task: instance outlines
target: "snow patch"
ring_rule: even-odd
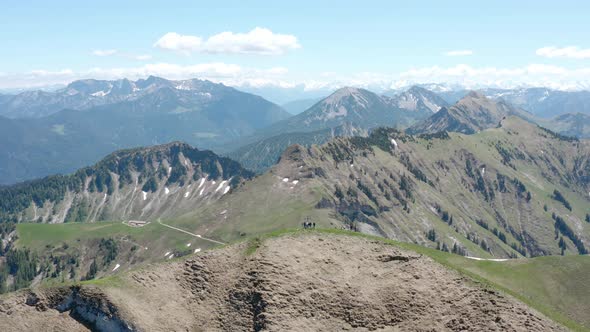
[[[170,252],[166,252],[164,256],[166,257],[166,256],[170,255]]]
[[[231,187],[229,186],[228,186],[224,189],[223,194],[224,195],[228,193]]]
[[[485,174],[485,170],[486,170],[484,166],[481,170],[481,175],[484,176]]]
[[[172,259],[174,256],[174,254],[171,254],[168,258],[168,259]]]
[[[395,139],[392,138],[391,140],[391,144],[396,148],[398,147],[398,144]]]
[[[200,181],[200,185],[199,183],[198,189],[199,189],[203,186],[205,182],[205,178],[201,178]]]
[[[465,256],[466,258],[479,261],[487,261],[502,262],[510,260],[508,259],[491,259],[468,256]]]
[[[201,248],[196,248],[194,251],[194,253],[197,253],[201,251]]]
[[[189,247],[191,246],[191,243],[187,243],[186,246]]]
[[[227,213],[227,210],[222,210],[224,211],[220,212],[220,215],[223,215]]]
[[[285,178],[281,181],[286,182],[290,181],[289,180],[289,178]]]
[[[292,183],[294,185],[298,184],[299,180],[293,180]]]
[[[188,192],[185,192],[184,197],[187,198],[189,196],[190,192],[186,191]]]
[[[103,97],[107,95],[108,93],[104,91],[100,91],[93,93],[90,95],[97,97]]]
[[[222,181],[216,189],[215,192],[217,192],[222,189],[225,184],[227,181],[223,180],[225,181]]]
[[[204,189],[201,189],[200,194],[199,192],[199,196],[202,196],[203,195]]]
[[[120,264],[116,264],[116,265],[113,269],[112,271],[116,271],[120,266]]]
[[[170,191],[168,187],[165,187],[165,193],[166,195],[170,193]]]
[[[143,191],[142,192],[144,202],[147,198],[147,192]]]

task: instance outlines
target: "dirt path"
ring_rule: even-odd
[[[202,235],[195,234],[179,228],[162,223],[160,219],[158,219],[157,222],[162,225],[169,228],[192,236],[197,238],[211,242],[222,245],[225,245],[225,243],[201,236]]]

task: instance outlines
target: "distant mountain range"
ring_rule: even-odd
[[[21,116],[13,119],[0,116],[0,151],[0,183],[12,183],[51,174],[72,172],[76,169],[93,163],[103,156],[117,149],[158,144],[179,140],[207,148],[222,145],[243,136],[251,135],[257,130],[289,117],[288,113],[278,106],[259,97],[222,85],[200,80],[170,81],[155,77],[133,82],[125,80],[112,82],[91,80],[74,82],[64,89],[54,93],[38,92],[29,92],[15,96],[9,102],[10,107],[0,106],[0,113]],[[56,111],[65,106],[79,108]]]
[[[527,88],[525,89],[514,89],[510,90],[494,89],[485,89],[481,91],[488,97],[498,100],[502,99],[511,104],[530,112],[536,116],[543,118],[551,118],[568,113],[582,113],[590,115],[590,91],[563,91],[553,90],[546,88]]]
[[[178,113],[193,111],[201,111],[220,102],[225,102],[228,97],[238,98],[249,95],[224,85],[196,79],[176,81],[151,76],[146,79],[142,79],[135,81],[124,79],[114,81],[96,80],[91,79],[72,82],[66,87],[53,92],[43,91],[28,91],[12,96],[5,96],[0,99],[0,115],[11,118],[37,118],[50,115],[65,109],[76,110],[87,110],[98,106],[109,105],[117,105],[117,107],[124,107],[125,103],[134,105],[134,110],[143,112],[152,111]],[[275,111],[278,119],[289,116],[278,107]],[[249,102],[244,100],[239,102]]]
[[[55,91],[28,91],[13,95],[0,95],[0,184],[8,184],[57,173],[68,173],[97,161],[103,156],[117,149],[160,144],[178,140],[231,156],[256,172],[262,172],[273,164],[288,145],[296,143],[306,146],[323,143],[336,136],[366,135],[376,127],[394,127],[414,133],[432,133],[442,130],[470,133],[494,126],[505,116],[514,114],[565,135],[588,137],[590,121],[587,115],[588,92],[568,92],[537,88],[508,90],[484,89],[475,97],[461,87],[436,84],[424,84],[379,95],[364,89],[350,87],[339,89],[323,99],[311,98],[284,105],[296,116],[263,98],[222,85],[196,79],[173,81],[151,76],[146,79],[106,81],[100,80],[80,80]],[[485,95],[492,100],[482,100]]]

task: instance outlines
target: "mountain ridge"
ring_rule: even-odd
[[[181,142],[174,142],[146,148],[135,148],[117,151],[110,154],[93,166],[83,168],[70,175],[53,176],[0,188],[0,195],[2,199],[0,218],[5,221],[24,222],[41,222],[58,223],[71,221],[86,222],[117,219],[126,219],[153,220],[157,217],[170,216],[190,209],[211,199],[217,199],[236,187],[245,179],[251,178],[253,174],[243,168],[236,162],[227,158],[219,157],[209,150],[202,151]],[[193,184],[196,188],[191,190]]]

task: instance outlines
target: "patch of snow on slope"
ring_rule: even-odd
[[[215,192],[217,192],[222,189],[225,184],[227,181],[224,180],[224,182],[223,180],[215,190]]]
[[[116,271],[120,266],[120,264],[116,264],[116,265],[113,269],[112,271]]]
[[[194,253],[197,253],[201,251],[201,248],[196,248],[194,251]]]
[[[170,191],[168,187],[165,187],[165,193],[166,195],[169,194]]]
[[[391,140],[391,144],[396,148],[398,147],[398,144],[395,139],[392,138]]]
[[[508,259],[491,259],[468,256],[465,256],[466,258],[479,261],[487,261],[502,262],[510,260]]]
[[[142,192],[144,202],[147,198],[147,192],[143,191]]]
[[[103,97],[108,94],[106,93],[108,92],[103,91],[99,91],[94,93],[93,93],[90,95],[97,97]]]
[[[289,178],[285,178],[281,181],[286,182],[290,181],[289,180]]]
[[[423,101],[426,107],[428,107],[431,111],[435,113],[438,112],[441,108],[441,107],[433,103],[429,100],[427,99],[423,99]]]
[[[398,107],[402,108],[403,109],[415,111],[417,109],[417,105],[418,101],[416,97],[413,94],[409,93],[403,95],[398,102]]]
[[[188,192],[185,192],[184,197],[187,198],[189,196],[190,192],[186,191]]]
[[[231,186],[228,186],[224,189],[223,194],[223,195],[227,194],[228,191],[229,193],[230,187]]]
[[[293,180],[292,183],[294,185],[295,185],[300,181],[298,180]]]
[[[202,196],[204,191],[204,187],[203,190],[202,188],[199,194],[199,196]]]

